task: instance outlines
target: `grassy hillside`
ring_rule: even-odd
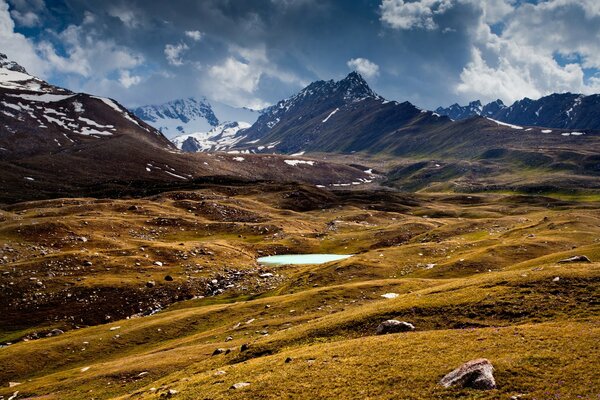
[[[17,204],[0,211],[0,343],[12,343],[0,349],[0,397],[59,399],[140,399],[301,398],[504,399],[597,398],[600,392],[597,376],[600,325],[600,204],[592,198],[576,199],[508,195],[402,194],[385,191],[326,191],[307,186],[267,185],[259,187],[215,186],[191,192],[173,192],[137,200],[70,199]],[[484,356],[493,363],[498,388],[491,391],[439,387],[440,378],[464,362]],[[351,253],[356,256],[330,264],[295,266],[259,266],[254,259],[261,255],[316,252]],[[378,323],[393,318],[415,324],[414,332],[376,336]],[[572,255],[587,255],[592,263],[558,263]],[[45,337],[54,328],[65,330],[61,335]],[[241,389],[230,388],[240,382],[250,383]],[[381,297],[395,292],[396,298]]]

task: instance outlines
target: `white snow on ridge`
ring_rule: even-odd
[[[339,111],[339,108],[337,108],[331,112],[323,121],[322,119],[322,123],[326,123],[335,113]]]
[[[585,134],[586,133],[580,132],[565,132],[560,135],[565,136],[581,136]]]
[[[543,133],[550,133],[553,131],[549,129],[545,129],[540,131]]]
[[[113,109],[118,112],[122,114],[122,116],[131,122],[137,125],[141,128],[147,131],[149,130],[143,126],[137,121],[129,115],[129,111],[125,109],[120,107],[112,100],[108,98],[101,97],[95,96],[90,96],[96,99],[100,100]]]
[[[44,103],[52,102],[56,102],[70,98],[75,96],[75,94],[65,95],[59,94],[55,94],[45,93],[37,95],[31,94],[7,94],[11,97],[23,98],[21,99],[37,102],[46,102]]]
[[[221,151],[229,149],[243,139],[244,135],[237,135],[240,131],[248,128],[252,125],[243,122],[221,124],[207,132],[199,132],[178,136],[172,139],[172,142],[180,149],[182,149],[183,143],[189,138],[193,138],[199,147],[199,151]]]
[[[285,163],[292,166],[296,166],[302,164],[313,166],[315,163],[314,161],[298,160],[284,160]]]
[[[489,120],[494,122],[499,125],[504,126],[506,126],[515,129],[520,130],[524,129],[524,128],[520,126],[507,123],[496,120],[490,118],[486,118]]]

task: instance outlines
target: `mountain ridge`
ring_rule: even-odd
[[[437,107],[436,112],[442,115],[446,115],[455,121],[475,116],[485,116],[499,121],[517,125],[536,126],[560,129],[600,129],[600,95],[596,94],[590,95],[568,93],[554,93],[535,100],[528,98],[521,99],[508,106],[497,100],[482,106],[479,100],[474,101],[465,106],[461,106],[456,103],[448,107]]]

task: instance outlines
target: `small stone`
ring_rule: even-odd
[[[440,384],[446,388],[456,386],[463,388],[470,388],[484,390],[494,389],[496,386],[495,380],[493,374],[494,369],[491,363],[486,359],[481,358],[469,361],[449,373],[441,379]]]
[[[577,255],[572,257],[558,261],[558,263],[576,263],[578,262],[591,263],[591,261],[587,256],[583,255]]]
[[[415,330],[415,326],[410,323],[404,321],[392,320],[388,320],[383,322],[378,326],[376,330],[376,334],[380,335],[384,334],[404,332]]]
[[[163,266],[163,263],[159,261],[156,261],[155,260],[154,265],[161,267]]]
[[[153,281],[150,281],[146,282],[146,287],[151,288],[153,288],[155,286],[155,282]]]
[[[60,329],[53,329],[46,335],[48,337],[57,336],[65,333]]]
[[[393,299],[398,297],[399,295],[396,293],[386,293],[380,296],[383,297],[387,299]]]
[[[9,382],[9,388],[11,388],[22,384],[21,382]]]
[[[233,384],[230,388],[231,389],[235,390],[244,388],[250,386],[250,383],[246,382],[241,382]]]
[[[166,275],[164,278],[165,281],[173,281],[173,277],[170,275]]]
[[[94,264],[90,261],[87,260],[83,262],[83,266],[89,267],[93,265]]]
[[[225,372],[227,371],[220,370],[216,371],[214,375],[217,376],[223,375],[227,373]]]
[[[556,277],[551,281],[555,282],[559,282],[560,281],[560,277]]]
[[[287,357],[284,362],[287,363],[289,363],[293,361],[294,360],[290,357]]]
[[[226,350],[222,348],[218,348],[213,351],[212,356],[218,355],[224,353],[225,353]]]
[[[243,352],[248,350],[249,349],[249,345],[247,344],[242,344],[240,348],[240,351]]]
[[[233,337],[232,336],[228,336],[225,340],[227,342],[233,340]]]

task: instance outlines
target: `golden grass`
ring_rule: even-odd
[[[316,266],[281,266],[270,269],[283,278],[273,287],[234,288],[216,296],[176,303],[156,315],[77,329],[56,337],[17,343],[0,350],[0,395],[6,398],[19,389],[21,397],[60,399],[158,398],[170,388],[178,391],[174,398],[277,398],[444,399],[463,398],[494,399],[522,395],[522,399],[595,398],[600,392],[595,372],[600,366],[597,355],[600,336],[600,263],[557,264],[558,260],[580,253],[600,261],[600,213],[595,203],[576,202],[550,209],[544,204],[492,194],[472,203],[463,196],[434,195],[418,197],[418,204],[405,213],[369,209],[364,203],[302,212],[278,208],[280,192],[226,197],[207,190],[194,195],[211,196],[211,201],[261,216],[261,221],[215,221],[215,217],[187,211],[168,196],[136,201],[75,200],[63,208],[54,203],[18,206],[2,214],[8,219],[0,224],[0,238],[17,249],[18,259],[0,267],[27,290],[26,275],[19,281],[12,268],[43,274],[49,261],[93,260],[93,270],[74,270],[67,277],[43,278],[49,290],[58,290],[66,280],[78,288],[120,287],[127,293],[142,290],[146,281],[154,278],[161,287],[175,287],[188,279],[209,278],[223,269],[253,270],[258,253],[353,252],[356,256],[343,261]],[[443,375],[471,358],[486,357],[495,365],[498,389],[490,392],[440,388],[436,383]],[[377,324],[392,317],[415,323],[416,332],[374,337]],[[0,330],[0,340],[13,340],[44,325]],[[21,243],[47,246],[52,253],[41,257]],[[199,248],[209,251],[182,260],[178,253]],[[228,388],[236,382],[250,382],[250,387],[234,390]],[[228,355],[211,355],[216,348],[232,349]],[[166,273],[176,277],[173,283],[161,281]],[[398,293],[396,299],[383,299],[382,293]],[[88,243],[63,238],[87,236]],[[8,381],[23,383],[8,389]],[[249,344],[249,350],[240,352],[241,344]],[[49,223],[61,215],[59,226]],[[165,263],[161,268],[153,264],[157,259]],[[202,267],[190,273],[189,265]],[[138,211],[127,211],[135,203]]]

